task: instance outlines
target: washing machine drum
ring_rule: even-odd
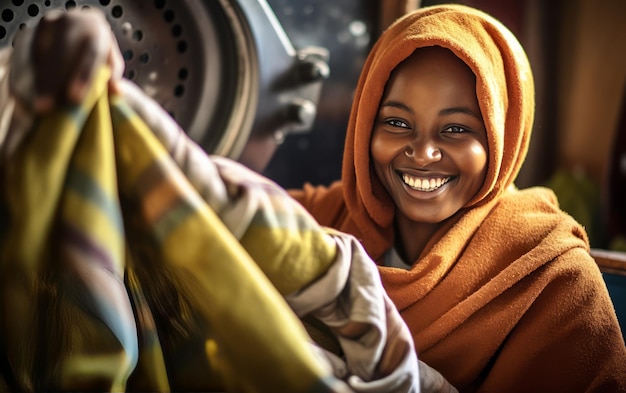
[[[322,48],[305,48],[295,51],[265,0],[206,0],[202,1],[156,0],[75,0],[48,0],[35,3],[18,0],[10,0],[0,5],[0,46],[9,45],[20,26],[35,24],[47,11],[80,7],[94,7],[102,9],[113,29],[125,59],[125,77],[133,81],[165,108],[189,135],[208,152],[246,161],[254,169],[261,171],[273,152],[273,147],[286,133],[307,131],[312,123],[322,80],[327,76],[327,52]],[[245,148],[253,138],[257,140],[256,145],[266,147],[257,150]],[[264,140],[270,143],[257,143]]]

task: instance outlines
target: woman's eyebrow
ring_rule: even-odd
[[[477,119],[482,121],[482,116],[474,111],[467,107],[458,106],[458,107],[445,108],[438,113],[442,116],[454,114],[466,114],[476,118]],[[402,102],[390,100],[391,101],[386,101],[381,104],[380,108],[387,107],[391,107],[406,111],[414,115],[414,111],[408,106],[402,103]]]
[[[466,107],[450,107],[452,108],[447,108],[440,111],[439,114],[443,116],[444,115],[459,114],[457,113],[466,114],[472,116],[482,121],[482,117],[481,115]]]
[[[391,100],[392,101],[387,101],[382,103],[380,106],[381,108],[384,107],[392,107],[400,109],[408,112],[412,114],[414,114],[414,112],[411,108],[404,104],[400,102]]]

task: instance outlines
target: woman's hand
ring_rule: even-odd
[[[73,9],[67,12],[53,11],[45,15],[40,21],[34,33],[31,49],[34,72],[35,96],[33,104],[36,112],[45,113],[57,106],[66,103],[78,103],[84,99],[97,69],[104,63],[111,68],[112,74],[109,85],[110,91],[119,93],[118,82],[122,77],[124,69],[124,60],[112,30],[103,13],[97,9],[89,8],[87,9]]]

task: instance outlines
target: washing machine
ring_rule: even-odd
[[[165,108],[184,130],[208,152],[235,159],[261,173],[286,135],[308,131],[315,120],[321,87],[329,74],[327,49],[317,45],[295,48],[266,0],[106,0],[3,0],[0,5],[0,47],[10,45],[18,29],[34,24],[48,11],[87,7],[101,8],[111,25],[125,59],[125,77],[133,81]]]

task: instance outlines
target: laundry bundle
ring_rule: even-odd
[[[168,391],[172,390],[297,392],[368,391],[417,391],[419,384],[417,361],[410,334],[382,288],[376,267],[353,237],[321,227],[277,185],[229,159],[209,156],[158,106],[127,80],[124,96],[110,95],[107,89],[109,70],[103,67],[86,99],[80,105],[63,107],[39,118],[18,106],[7,93],[2,118],[12,111],[2,134],[0,250],[1,341],[3,346],[2,385],[9,390],[47,390]],[[311,340],[300,319],[306,317],[320,322],[339,343],[341,353],[330,353]],[[2,90],[8,92],[6,74]]]

